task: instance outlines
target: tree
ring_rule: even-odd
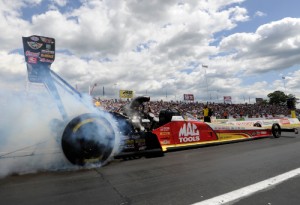
[[[285,92],[279,91],[274,91],[273,93],[269,93],[267,96],[269,97],[269,104],[284,105],[286,104],[287,100],[290,96],[289,94],[289,96],[284,93]]]
[[[287,103],[287,107],[291,110],[295,110],[297,101],[297,99],[294,95],[290,94],[288,96]]]
[[[266,105],[268,105],[268,101],[265,99],[264,99],[261,104],[265,106]]]
[[[295,95],[291,94],[288,94],[287,97],[290,98],[295,98],[296,100]]]

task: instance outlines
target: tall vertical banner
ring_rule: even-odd
[[[27,64],[28,78],[30,82],[38,83],[42,83],[44,82],[44,78],[47,76],[50,71],[50,67],[53,62],[54,62],[55,56],[55,39],[53,38],[46,37],[33,35],[33,36],[26,37],[22,37],[24,50],[25,60]]]

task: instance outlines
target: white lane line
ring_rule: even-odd
[[[279,175],[263,181],[244,187],[222,195],[218,196],[199,202],[192,204],[195,205],[220,205],[238,200],[255,193],[256,192],[261,191],[276,185],[296,176],[300,175],[300,168],[299,168],[292,170],[283,174]]]

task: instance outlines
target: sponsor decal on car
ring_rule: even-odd
[[[181,143],[192,142],[196,142],[200,141],[200,136],[193,136],[189,137],[179,137],[180,144]]]
[[[256,122],[259,123],[264,126],[272,125],[272,124],[276,122],[277,121],[271,120],[266,120],[262,121],[260,121]]]
[[[196,125],[192,123],[188,122],[189,123],[184,123],[180,129],[179,134],[179,139],[180,143],[191,142],[195,142],[200,141],[200,133]]]
[[[227,126],[215,126],[211,125],[211,127],[215,130],[227,130],[230,128]]]
[[[46,44],[46,49],[51,50],[51,45],[50,44]]]
[[[41,53],[50,54],[54,54],[56,52],[49,50],[41,50]]]
[[[37,63],[37,58],[35,57],[28,57],[28,63],[35,64]]]
[[[169,127],[166,126],[162,127],[159,129],[161,133],[162,132],[170,131],[170,127]]]
[[[34,41],[39,41],[39,38],[36,36],[31,36],[30,39]]]
[[[165,135],[170,135],[172,133],[168,132],[160,132],[160,135],[164,136]]]
[[[40,58],[40,62],[51,63],[55,62],[53,61],[55,60],[52,60],[44,58]]]
[[[42,37],[40,37],[43,42],[46,43],[55,43],[51,40],[53,39]]]
[[[256,122],[252,121],[239,121],[235,122],[231,122],[227,124],[230,124],[238,126],[254,126],[252,125]]]
[[[280,123],[283,124],[290,124],[290,121],[287,119],[280,119]]]
[[[41,57],[45,58],[49,58],[53,59],[54,57],[54,55],[50,54],[43,54],[42,52]]]
[[[161,144],[165,145],[170,144],[170,140],[163,140],[162,139]]]
[[[40,49],[41,48],[43,44],[41,43],[30,41],[27,42],[27,43],[29,47],[35,50]]]
[[[244,133],[219,133],[218,135],[218,139],[222,141],[236,140],[243,139],[251,137]]]
[[[39,57],[40,53],[41,52],[34,53],[36,52],[26,51],[25,54],[26,56],[33,57]]]
[[[215,130],[246,130],[251,128],[248,126],[247,127],[239,126],[235,125],[237,126],[228,125],[224,125],[213,124],[209,125]]]

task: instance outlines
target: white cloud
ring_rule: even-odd
[[[255,72],[267,72],[271,70],[280,70],[300,63],[300,33],[299,29],[300,23],[300,19],[292,18],[285,18],[285,19],[260,26],[255,33],[240,33],[234,34],[223,39],[220,44],[220,48],[222,51],[231,52],[235,54],[234,60],[240,64],[244,65],[247,72],[257,73]]]
[[[260,17],[267,16],[267,14],[261,11],[256,11],[254,15],[254,17]]]
[[[26,84],[26,66],[24,62],[24,57],[18,54],[8,54],[8,53],[4,51],[0,51],[0,86],[2,89],[2,91],[11,89],[16,90],[22,89],[23,90]]]
[[[112,90],[114,84],[118,83],[118,88],[133,89],[138,93],[151,92],[159,98],[165,95],[164,89],[168,87],[170,96],[176,93],[195,93],[197,99],[202,99],[206,97],[205,76],[201,64],[208,64],[207,74],[209,78],[208,82],[212,90],[216,90],[227,95],[240,95],[232,91],[239,87],[240,93],[258,89],[254,84],[252,88],[242,86],[243,78],[250,73],[263,73],[272,70],[280,70],[299,63],[298,49],[299,49],[298,19],[289,18],[263,25],[254,33],[238,33],[224,37],[218,46],[214,38],[216,33],[230,30],[237,27],[239,23],[249,21],[247,9],[240,6],[243,0],[201,1],[176,1],[172,0],[162,1],[104,1],[96,0],[82,1],[81,6],[73,10],[69,6],[65,13],[58,8],[71,5],[72,1],[51,0],[46,3],[59,6],[49,10],[34,14],[29,22],[21,18],[20,12],[26,6],[25,1],[1,1],[0,2],[0,28],[3,32],[0,38],[2,53],[1,59],[19,55],[9,54],[13,50],[22,48],[21,37],[33,34],[55,37],[57,51],[66,51],[73,55],[68,55],[58,52],[52,68],[59,73],[73,85],[77,84],[83,91],[87,91],[88,85],[96,82]],[[185,71],[191,62],[195,62],[200,65],[190,68],[189,72]],[[1,68],[4,76],[8,69],[8,64],[3,64]],[[41,0],[36,0],[34,4],[40,4]],[[15,66],[21,67],[24,61]]]
[[[66,5],[68,2],[68,0],[52,0],[54,3],[61,7],[66,6]]]

